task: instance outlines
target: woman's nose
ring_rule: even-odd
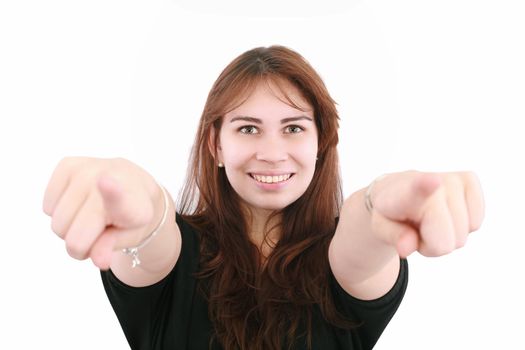
[[[269,162],[273,163],[278,162],[284,161],[288,159],[288,148],[283,140],[278,139],[280,138],[272,138],[268,137],[258,143],[255,156],[257,160]]]

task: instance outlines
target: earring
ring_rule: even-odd
[[[224,167],[224,165],[221,161],[220,163],[219,161],[218,166],[220,168]]]

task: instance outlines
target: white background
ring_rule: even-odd
[[[339,106],[341,124],[339,145],[346,196],[382,173],[410,169],[429,171],[475,170],[482,182],[487,206],[485,222],[480,230],[472,234],[466,247],[442,258],[410,257],[410,284],[403,303],[375,349],[523,349],[524,304],[523,243],[524,189],[523,130],[525,86],[525,12],[521,1],[444,0],[322,1],[251,1],[240,7],[235,1],[57,1],[2,1],[0,5],[0,203],[2,226],[0,243],[1,307],[1,349],[128,349],[127,343],[103,290],[97,269],[88,261],[75,261],[67,255],[63,243],[50,229],[50,220],[41,209],[45,187],[55,165],[64,156],[124,157],[142,165],[176,196],[181,186],[196,125],[210,87],[224,66],[240,53],[257,46],[283,44],[303,54],[320,73]]]

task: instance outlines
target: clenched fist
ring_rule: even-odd
[[[371,200],[374,206],[372,213],[372,231],[377,234],[385,241],[395,246],[400,256],[406,257],[416,250],[425,256],[441,256],[465,245],[469,233],[480,228],[484,215],[484,201],[480,183],[476,175],[472,172],[427,173],[415,171],[409,171],[398,173],[388,174],[374,184],[371,193]]]
[[[123,158],[104,159],[81,157],[69,157],[61,160],[55,169],[46,188],[43,204],[43,211],[52,218],[51,228],[60,238],[64,239],[68,254],[76,259],[91,258],[94,264],[101,269],[109,268],[113,251],[127,247],[137,246],[155,227],[162,215],[163,208],[162,191],[151,175],[135,164]]]

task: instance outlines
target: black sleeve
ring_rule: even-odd
[[[400,271],[397,280],[391,290],[381,297],[377,299],[368,301],[358,299],[348,294],[339,284],[332,274],[332,291],[338,308],[342,315],[351,320],[356,321],[360,324],[355,330],[354,333],[357,337],[362,349],[372,349],[397,310],[402,300],[406,290],[408,282],[408,264],[406,259],[401,259],[400,264]]]
[[[143,350],[158,348],[162,348],[166,341],[166,334],[170,334],[169,341],[176,341],[177,334],[186,334],[187,319],[193,296],[194,283],[195,279],[192,273],[196,271],[198,264],[198,246],[194,232],[177,214],[177,222],[181,231],[182,245],[180,256],[173,270],[162,280],[150,286],[142,287],[133,287],[125,284],[116,277],[111,270],[101,272],[102,281],[107,295],[131,348]]]

